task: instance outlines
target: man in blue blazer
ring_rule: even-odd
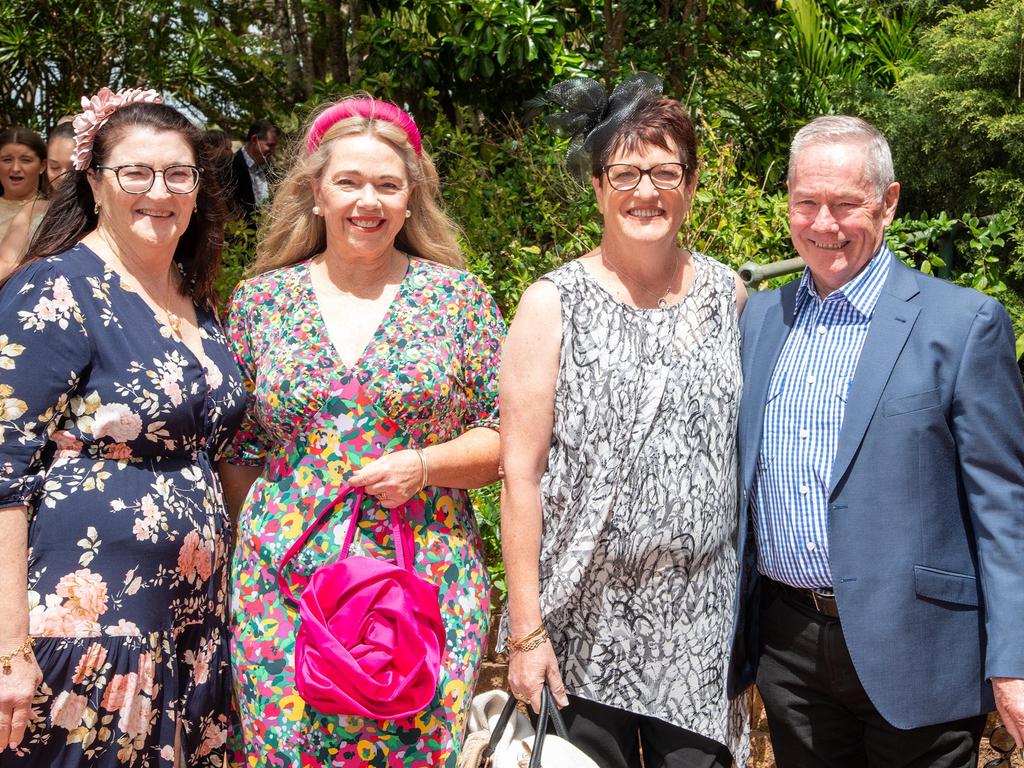
[[[1024,740],[1024,402],[1009,318],[998,301],[906,268],[884,245],[884,230],[894,217],[899,195],[888,145],[876,128],[855,117],[817,118],[798,132],[791,148],[788,185],[791,240],[808,267],[800,281],[751,297],[741,318],[745,389],[740,408],[741,572],[730,686],[735,694],[756,680],[764,702],[779,768],[853,767],[975,768],[985,713],[997,706],[1019,746]]]

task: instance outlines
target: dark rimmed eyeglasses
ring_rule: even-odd
[[[629,191],[634,189],[638,186],[645,175],[649,177],[654,187],[664,191],[676,189],[683,181],[686,169],[685,164],[674,162],[656,164],[649,168],[643,169],[631,164],[611,164],[603,167],[603,171],[611,186],[617,191]]]
[[[186,164],[171,165],[159,170],[144,164],[128,164],[118,166],[97,166],[97,170],[108,170],[114,172],[119,185],[123,191],[129,194],[144,194],[151,190],[158,174],[162,176],[164,185],[168,192],[175,194],[189,194],[197,188],[202,170],[195,166]]]
[[[1013,762],[1013,754],[1016,748],[1015,740],[1005,727],[1004,725],[998,725],[988,734],[989,745],[992,750],[1000,754],[1000,756],[991,760],[985,764],[984,768],[997,768],[1001,766],[1004,768],[1012,768]]]

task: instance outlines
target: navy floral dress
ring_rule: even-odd
[[[201,362],[127,285],[84,245],[35,263],[16,274],[0,293],[0,507],[26,503],[29,510],[28,604],[35,655],[45,677],[33,701],[32,720],[18,753],[0,752],[0,766],[173,766],[175,733],[180,726],[185,765],[220,768],[224,762],[230,675],[225,624],[229,522],[213,465],[236,429],[244,407],[245,391],[214,313],[196,308],[205,359]]]

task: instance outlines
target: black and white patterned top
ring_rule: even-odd
[[[540,559],[541,608],[568,692],[599,703],[662,719],[727,745],[739,765],[745,765],[748,748],[747,701],[726,699],[726,675],[737,568],[734,543],[737,527],[735,430],[742,381],[734,277],[729,269],[702,254],[693,253],[695,280],[687,297],[667,309],[638,309],[616,300],[577,260],[544,276],[559,290],[562,312],[562,334],[552,444],[542,482],[543,530]]]

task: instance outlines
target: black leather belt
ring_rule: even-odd
[[[784,597],[802,605],[808,606],[823,616],[838,619],[840,615],[834,594],[824,593],[809,589],[792,587],[772,580],[771,583],[778,591]]]

